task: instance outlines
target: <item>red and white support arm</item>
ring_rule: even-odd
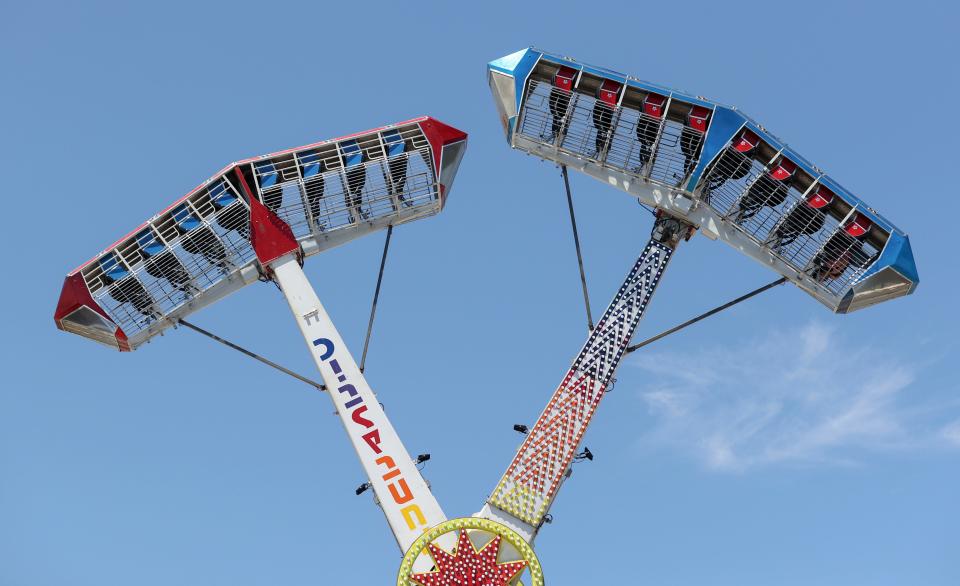
[[[509,467],[477,516],[489,519],[508,526],[532,543],[563,481],[567,476],[582,439],[648,305],[669,260],[680,239],[690,235],[690,226],[672,218],[658,218],[653,235],[569,369],[541,415],[526,437]]]

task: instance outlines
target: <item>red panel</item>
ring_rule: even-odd
[[[598,99],[607,104],[613,107],[617,105],[619,93],[622,85],[612,80],[604,80],[598,91]]]
[[[759,143],[759,136],[748,130],[744,130],[736,141],[734,147],[737,151],[746,153],[755,148]]]
[[[573,81],[576,75],[576,70],[570,67],[562,66],[559,70],[554,79],[554,85],[558,88],[567,92],[572,91],[572,87]]]
[[[442,146],[467,139],[466,133],[443,123],[433,118],[428,118],[419,124],[425,136],[430,144],[433,155],[436,176],[439,177],[441,166]]]
[[[796,164],[785,158],[781,158],[775,167],[770,173],[771,178],[778,181],[784,181],[792,177],[796,169]]]
[[[118,327],[115,332],[115,336],[118,344],[119,350],[123,352],[125,351],[127,352],[131,351],[129,344],[128,339],[124,332]]]
[[[664,106],[666,102],[666,97],[655,93],[648,94],[643,103],[643,113],[655,118],[662,118],[664,111]]]
[[[61,323],[63,319],[78,309],[85,306],[98,314],[112,324],[117,325],[113,321],[92,297],[87,286],[79,272],[75,272],[65,278],[60,297],[54,315],[55,323],[58,329],[65,330]],[[117,326],[114,334],[118,348],[122,351],[131,351],[125,333]]]
[[[251,244],[260,263],[266,268],[269,263],[289,253],[299,251],[299,246],[289,226],[275,214],[266,208],[252,193],[239,167],[234,169],[238,181],[245,193],[250,205],[251,214],[250,219],[251,228],[250,233]]]
[[[831,203],[835,195],[827,188],[821,185],[815,192],[808,196],[806,201],[809,206],[815,209],[820,209],[825,207]]]
[[[872,222],[867,217],[860,213],[856,213],[851,221],[844,228],[849,235],[853,237],[858,238],[866,234],[872,226]]]
[[[708,108],[700,106],[693,106],[688,116],[688,126],[693,129],[701,133],[705,133],[710,112]]]

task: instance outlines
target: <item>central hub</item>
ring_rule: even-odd
[[[519,584],[522,577],[528,574],[530,586],[544,586],[543,576],[539,561],[530,545],[512,529],[488,519],[470,517],[449,520],[439,524],[423,534],[409,549],[404,556],[398,576],[397,586],[508,586]],[[450,533],[457,533],[456,546],[449,552],[438,544],[439,538]],[[414,569],[415,564],[423,555],[432,558],[432,567],[431,571],[416,573]]]

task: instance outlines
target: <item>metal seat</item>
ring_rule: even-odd
[[[108,288],[109,295],[120,304],[127,303],[131,304],[135,311],[149,319],[154,317],[153,300],[136,277],[120,262],[115,253],[111,253],[101,258],[99,262],[103,273],[103,279]]]
[[[707,127],[710,111],[702,106],[692,106],[686,117],[686,123],[681,132],[680,141],[680,146],[684,159],[684,178],[692,171],[699,157],[700,150]]]
[[[610,138],[613,113],[618,103],[621,87],[620,83],[605,78],[597,91],[597,100],[594,105],[592,116],[593,123],[596,130],[595,149],[595,158],[599,160],[603,158]]]
[[[738,210],[734,216],[734,222],[739,224],[753,217],[764,207],[775,208],[783,204],[787,197],[790,183],[796,171],[797,165],[785,157],[780,157],[767,174],[758,178],[740,198],[737,203]]]
[[[362,201],[362,193],[366,180],[366,170],[363,165],[364,157],[363,151],[355,140],[348,140],[340,144],[340,149],[344,164],[346,189],[345,198],[345,203],[349,210],[349,223],[355,223],[354,210],[358,211],[361,216],[365,218],[367,214],[360,208]]]
[[[100,266],[107,284],[115,282],[129,275],[130,271],[117,259],[115,252],[102,257],[99,261]]]
[[[310,217],[317,228],[322,231],[326,229],[326,224],[322,216],[321,202],[324,195],[325,181],[323,177],[324,167],[324,162],[319,153],[309,151],[296,155],[302,176],[304,180],[304,189],[308,201]]]
[[[836,231],[824,245],[812,262],[812,274],[817,280],[825,282],[840,278],[849,269],[857,270],[863,268],[872,260],[865,251],[863,244],[865,237],[872,227],[872,222],[863,214],[856,211],[840,230]]]
[[[279,182],[279,175],[273,161],[262,161],[255,164],[260,186],[262,189],[274,186]]]
[[[403,153],[405,149],[405,145],[403,139],[396,129],[384,131],[382,134],[384,144],[387,158],[392,157]]]
[[[176,207],[171,213],[178,231],[183,234],[201,225],[202,223],[191,211],[185,202]]]
[[[749,130],[744,129],[735,141],[733,146],[736,151],[743,153],[750,153],[759,144],[760,140],[758,136]]]
[[[136,236],[135,240],[141,253],[145,260],[144,268],[147,274],[158,279],[165,279],[177,290],[187,292],[190,288],[191,276],[185,267],[173,252],[167,248],[152,229],[148,227]]]
[[[146,228],[135,237],[137,244],[142,253],[146,257],[152,257],[161,252],[166,248],[151,228]]]
[[[178,230],[182,235],[180,241],[183,249],[190,254],[202,255],[211,265],[215,265],[225,270],[227,266],[227,253],[223,245],[215,233],[190,211],[185,203],[175,207],[172,214]]]
[[[822,209],[829,205],[833,200],[835,196],[834,196],[833,192],[824,186],[820,185],[816,190],[816,191],[807,196],[806,202],[809,206],[815,209]]]
[[[569,67],[561,66],[553,79],[553,84],[549,96],[549,108],[551,115],[551,137],[543,137],[552,141],[561,134],[571,99],[574,79],[576,75],[576,71]]]
[[[406,147],[405,141],[398,131],[394,129],[385,131],[381,134],[386,154],[388,159],[385,179],[390,195],[395,196],[400,201],[404,201],[404,193],[408,164],[408,158],[404,154]],[[398,203],[393,202],[395,210]],[[405,202],[405,205],[411,205],[411,202]]]
[[[305,178],[313,177],[320,174],[322,171],[322,160],[319,154],[314,152],[309,152],[298,155],[302,176]]]
[[[835,196],[829,189],[821,185],[802,199],[796,202],[794,206],[776,226],[769,241],[772,248],[777,251],[794,242],[802,236],[812,236],[824,228],[826,217],[826,209],[832,202]]]
[[[872,222],[864,215],[858,212],[854,214],[853,218],[844,226],[844,231],[851,236],[855,238],[860,238],[866,235],[870,230],[872,226]]]
[[[660,133],[666,100],[665,96],[650,92],[644,99],[642,106],[642,112],[638,119],[636,127],[636,136],[640,146],[639,159],[640,167],[637,171],[642,173],[643,169],[653,156],[653,147]]]
[[[283,200],[283,191],[279,186],[280,176],[275,164],[270,160],[258,162],[254,165],[262,196],[262,201],[270,211],[275,212],[281,207]]]
[[[211,201],[217,210],[224,208],[238,199],[236,195],[232,193],[225,182],[221,180],[217,183],[213,184],[208,190]]]
[[[702,106],[693,106],[687,116],[686,122],[688,127],[702,134],[706,131],[710,114],[710,110]]]
[[[783,182],[785,182],[792,178],[796,171],[797,165],[788,159],[781,157],[779,161],[774,166],[769,175],[772,179]]]

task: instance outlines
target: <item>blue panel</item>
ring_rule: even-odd
[[[321,172],[321,159],[318,153],[304,153],[297,156],[301,165],[303,177],[311,177],[317,175]]]
[[[893,268],[902,275],[913,283],[910,293],[914,291],[919,283],[919,277],[912,250],[908,237],[897,232],[893,232],[880,256],[858,281],[861,281],[888,266]]]
[[[153,256],[164,250],[165,246],[157,237],[153,231],[148,227],[136,236],[136,242],[143,253],[148,256]]]
[[[102,270],[107,277],[113,281],[116,281],[128,275],[129,271],[121,265],[113,252],[101,258],[99,262]]]
[[[178,227],[185,232],[197,227],[201,224],[200,220],[195,217],[192,214],[185,204],[182,204],[173,209],[172,216]]]
[[[514,69],[514,76],[516,92],[516,102],[518,110],[514,114],[519,114],[519,111],[523,97],[523,93],[527,78],[539,59],[540,53],[528,49],[526,53]]]
[[[602,68],[593,67],[584,65],[582,67],[582,71],[589,73],[595,76],[616,81],[621,84],[626,84],[627,79],[625,75],[621,74]]]
[[[259,179],[261,188],[266,188],[277,184],[278,178],[278,174],[273,163],[269,161],[262,161],[255,164],[257,170],[259,175]]]
[[[576,62],[554,55],[543,53],[542,59],[558,64],[588,72],[595,76],[614,80],[622,84],[626,84],[628,76],[610,69],[602,67],[585,64],[581,62]]]
[[[363,154],[361,149],[355,140],[349,140],[340,144],[340,148],[344,161],[344,166],[349,168],[361,164],[363,160]]]
[[[514,71],[523,59],[533,49],[527,48],[492,61],[488,63],[488,68],[496,70],[510,75],[514,75]]]
[[[532,49],[525,49],[488,63],[488,68],[505,73],[514,77],[516,100],[518,111],[513,113],[512,117],[517,115],[522,101],[522,94],[527,78],[542,54]]]
[[[405,147],[404,142],[398,130],[393,130],[383,131],[382,135],[386,148],[388,158],[403,153]]]
[[[698,164],[693,171],[687,185],[688,190],[692,192],[707,165],[726,147],[747,121],[743,115],[736,111],[726,107],[717,107],[711,117],[710,124]]]

